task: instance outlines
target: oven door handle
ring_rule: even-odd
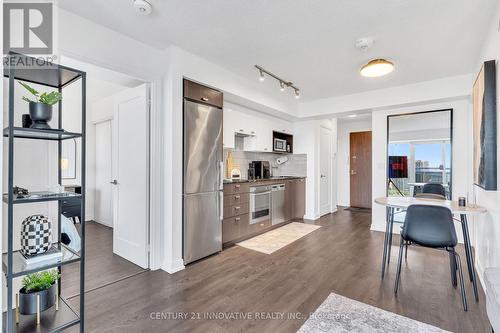
[[[268,190],[264,192],[251,192],[250,194],[251,196],[264,195],[271,194],[271,191]]]

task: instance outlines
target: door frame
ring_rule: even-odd
[[[162,236],[163,224],[165,213],[162,198],[162,191],[164,167],[163,159],[164,153],[162,126],[162,87],[163,85],[161,76],[141,76],[138,72],[125,67],[116,68],[116,64],[104,62],[97,57],[93,58],[83,57],[68,50],[60,49],[60,58],[64,57],[108,70],[143,82],[149,85],[149,155],[150,159],[149,164],[149,222],[149,269],[156,270],[161,268],[163,259],[163,253],[162,249],[163,245]],[[161,158],[151,158],[157,156]]]
[[[94,126],[94,136],[96,133],[97,125],[106,122],[110,121],[111,139],[111,143],[110,141],[111,149],[113,152],[113,143],[114,123],[113,121],[114,117],[112,116],[108,116],[106,117],[100,118],[97,120],[92,121],[92,125]],[[114,206],[113,197],[113,191],[111,191],[111,196],[112,208],[111,206],[112,213],[112,217],[111,226],[114,230],[114,222],[113,217],[114,213],[114,209],[113,204]],[[111,174],[113,170],[113,153],[112,151],[111,153]],[[95,194],[94,196],[94,210],[95,208]],[[95,170],[94,177],[96,177],[97,170],[96,172]],[[94,213],[94,218],[96,217],[95,214],[95,210]],[[100,222],[95,221],[98,223]]]
[[[332,212],[333,192],[332,188],[333,166],[332,154],[333,150],[333,133],[332,129],[324,125],[320,125],[319,141],[320,141],[319,145],[320,159],[323,159],[323,156],[321,156],[321,130],[327,130],[330,134],[330,138],[329,142],[330,144],[330,148],[328,154],[328,158],[329,166],[328,175],[330,182],[330,186],[328,186],[329,195],[328,212],[322,212],[321,199],[321,160],[318,164],[319,178],[318,177],[319,185],[318,183],[319,193],[319,198],[318,202],[319,210],[319,215],[322,216],[328,214]]]

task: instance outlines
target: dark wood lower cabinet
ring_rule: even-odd
[[[224,218],[222,228],[222,236],[224,247],[230,246],[235,243],[260,234],[295,219],[302,219],[305,213],[305,178],[276,181],[266,180],[250,184],[257,185],[285,184],[285,221],[281,224],[273,226],[271,220],[262,221],[257,223],[250,224],[251,215],[250,208],[249,183],[229,184],[224,184]]]
[[[249,214],[243,214],[245,215],[236,216],[223,219],[222,234],[223,243],[231,242],[239,239],[243,237],[248,234],[249,224]]]

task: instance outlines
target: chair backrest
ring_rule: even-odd
[[[404,239],[413,242],[422,246],[437,248],[452,247],[456,246],[457,242],[457,237],[454,225],[451,211],[445,207],[426,205],[410,205],[406,212],[405,222],[401,234]]]
[[[418,193],[414,195],[416,196],[414,197],[418,198],[431,199],[442,200],[446,200],[446,197],[442,195],[438,194],[430,193]]]
[[[438,183],[428,183],[424,185],[422,189],[422,193],[431,194],[435,194],[442,195],[444,198],[446,195],[446,191],[443,185]]]

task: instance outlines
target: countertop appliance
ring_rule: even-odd
[[[223,174],[224,170],[223,159],[222,128],[223,117],[222,102],[222,93],[214,89],[206,87],[184,79],[183,132],[183,254],[184,265],[222,250],[223,189]]]
[[[287,141],[283,139],[275,138],[274,139],[274,146],[273,150],[279,152],[287,152]]]
[[[271,219],[271,185],[264,185],[258,186],[250,187],[250,224],[254,224]]]
[[[272,226],[280,223],[285,222],[285,184],[277,184],[271,186],[271,190],[272,204],[271,208],[272,214]]]
[[[253,180],[258,179],[267,179],[271,178],[271,170],[269,161],[252,161],[250,164],[249,170],[252,170],[253,174]]]

